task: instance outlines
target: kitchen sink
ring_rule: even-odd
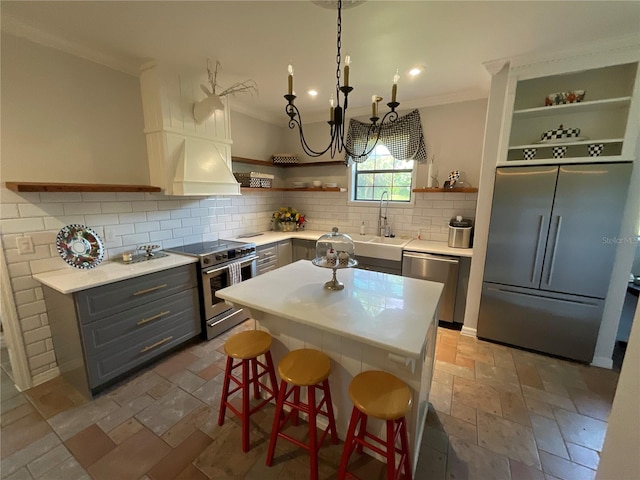
[[[355,253],[356,257],[361,256],[398,261],[402,261],[402,248],[411,241],[411,239],[392,237],[384,237],[369,235],[362,236],[360,235],[353,235],[352,238],[355,244]]]

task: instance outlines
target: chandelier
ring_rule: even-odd
[[[294,104],[296,97],[293,91],[293,65],[288,65],[288,93],[283,97],[288,101],[285,110],[290,119],[289,124],[290,129],[298,128],[302,148],[307,155],[313,157],[319,157],[329,152],[332,159],[338,153],[344,152],[356,162],[364,162],[377,145],[382,126],[397,121],[398,116],[396,109],[399,105],[396,99],[399,76],[397,69],[393,81],[391,101],[387,105],[390,110],[380,119],[378,111],[378,105],[382,98],[377,95],[372,96],[370,124],[368,126],[364,149],[358,152],[350,151],[345,142],[345,122],[348,105],[348,97],[354,88],[349,85],[349,72],[350,56],[346,55],[344,61],[344,84],[340,85],[341,65],[342,0],[337,0],[337,40],[335,101],[332,93],[330,100],[330,113],[328,123],[330,130],[330,143],[322,150],[314,150],[308,144],[305,138],[300,111]]]

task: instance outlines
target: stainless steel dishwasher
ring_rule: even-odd
[[[445,284],[439,310],[439,320],[450,322],[454,322],[454,311],[457,287],[459,264],[459,258],[455,257],[418,252],[408,251],[403,251],[402,274],[404,276],[443,283]]]

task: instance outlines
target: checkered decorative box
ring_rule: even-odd
[[[297,155],[293,153],[280,153],[278,154],[273,154],[272,159],[274,164],[296,164],[300,162]]]
[[[531,160],[535,158],[537,151],[537,149],[535,148],[526,148],[528,149],[523,149],[523,152],[524,160]]]
[[[541,139],[543,141],[555,140],[562,139],[578,137],[580,133],[580,128],[569,128],[565,129],[561,124],[558,129],[550,130],[547,131],[542,134]]]
[[[233,172],[236,179],[241,185],[242,187],[261,188],[271,188],[274,175],[272,175],[254,172]]]
[[[600,156],[603,150],[604,146],[603,144],[592,144],[588,146],[588,152],[590,157]]]
[[[567,147],[554,147],[553,150],[553,158],[562,158],[564,157],[567,150]]]

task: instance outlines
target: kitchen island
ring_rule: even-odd
[[[286,352],[300,348],[316,348],[326,353],[333,360],[330,381],[339,436],[344,440],[352,407],[347,388],[352,378],[363,371],[377,369],[393,373],[407,383],[412,391],[413,403],[407,421],[414,468],[417,462],[416,445],[420,445],[428,408],[428,399],[433,370],[437,328],[436,315],[443,284],[359,269],[338,269],[337,277],[346,287],[340,291],[330,291],[323,288],[324,283],[331,279],[331,269],[317,267],[307,260],[301,260],[241,283],[218,291],[216,295],[235,306],[249,309],[255,321],[255,328],[269,332],[274,338],[271,351],[276,365]],[[383,423],[371,419],[369,425],[372,431],[382,436]]]

